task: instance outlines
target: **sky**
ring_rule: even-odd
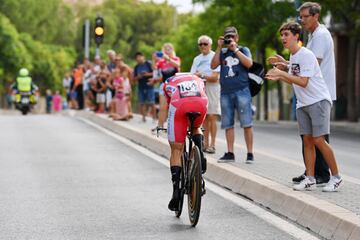
[[[202,4],[192,4],[192,0],[167,0],[169,4],[176,7],[179,13],[185,13],[193,11],[196,12],[200,12],[204,10],[204,8]],[[165,1],[166,0],[154,0],[154,2],[159,3],[161,3]]]

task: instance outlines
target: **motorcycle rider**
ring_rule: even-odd
[[[38,87],[33,83],[32,79],[29,75],[29,71],[25,68],[21,68],[19,72],[19,76],[17,77],[15,82],[11,87],[15,93],[15,103],[19,103],[21,99],[21,97],[20,93],[24,92],[26,93],[30,93],[30,103],[35,105],[36,101],[36,97],[33,95],[38,91]]]

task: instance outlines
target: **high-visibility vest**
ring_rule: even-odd
[[[24,77],[17,77],[16,82],[17,80],[17,85],[18,91],[23,92],[27,92],[31,91],[31,88],[32,78],[28,76]]]

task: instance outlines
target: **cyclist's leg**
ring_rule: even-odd
[[[182,112],[177,111],[177,109],[171,104],[169,108],[168,121],[168,138],[171,149],[170,164],[170,168],[172,177],[173,189],[173,193],[172,198],[169,203],[168,208],[173,211],[177,211],[179,206],[180,194],[179,184],[180,180],[180,175],[182,170],[181,161],[181,156],[183,152],[187,126],[186,117],[182,116]]]
[[[193,140],[198,149],[199,147],[202,166],[202,173],[204,174],[206,171],[206,159],[203,152],[203,143],[204,137],[202,131],[200,127],[204,121],[204,120],[206,116],[207,108],[206,109],[207,103],[208,102],[201,99],[200,99],[194,104],[197,108],[193,110],[200,112],[200,116],[197,117],[194,122],[193,136]]]
[[[203,152],[203,143],[204,137],[200,127],[198,127],[193,129],[193,140],[195,145],[199,148],[200,152],[201,161],[202,165],[202,173],[203,175],[206,171],[206,159]]]

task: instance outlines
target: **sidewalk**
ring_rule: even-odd
[[[207,155],[208,161],[208,170],[204,177],[214,182],[248,198],[261,205],[313,231],[326,239],[360,240],[360,180],[353,178],[344,178],[345,184],[339,193],[324,193],[319,189],[309,192],[296,192],[292,190],[291,178],[305,170],[301,163],[294,165],[286,158],[256,151],[256,163],[249,165],[242,161],[226,164],[220,164],[215,162],[226,149],[226,142],[219,139],[217,143],[217,155]],[[129,122],[114,122],[105,115],[98,115],[88,112],[70,112],[70,114],[90,120],[143,146],[162,156],[169,157],[169,147],[165,138],[157,138],[150,134],[150,129],[156,125],[150,118],[146,123],[141,122],[140,116],[136,116]],[[236,151],[245,152],[243,146],[236,145]],[[283,124],[291,126],[296,123],[286,122],[265,124]]]
[[[331,131],[331,132],[336,131],[342,131],[350,133],[356,133],[360,134],[360,122],[337,121],[336,121],[331,121],[330,125]],[[278,125],[286,127],[297,127],[297,122],[295,121],[279,121],[275,122],[261,121],[257,121],[257,123],[272,125]]]

